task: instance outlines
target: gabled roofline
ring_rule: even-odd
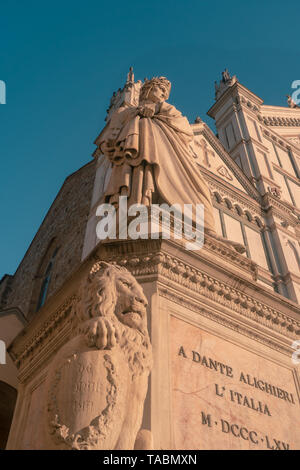
[[[233,173],[240,183],[244,188],[249,195],[258,202],[261,203],[262,197],[258,190],[254,186],[242,170],[232,158],[212,131],[206,123],[202,122],[198,127],[192,126],[193,130],[199,130],[201,135],[205,136],[208,141],[220,156],[224,162]]]

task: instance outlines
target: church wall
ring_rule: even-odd
[[[229,83],[225,92],[219,96],[215,105],[207,113],[216,120],[216,125],[219,136],[224,136],[229,124],[238,122],[241,133],[234,147],[222,137],[223,143],[231,155],[251,180],[265,200],[266,206],[275,208],[265,220],[265,236],[260,240],[257,233],[251,231],[247,227],[247,236],[251,235],[252,248],[248,254],[262,267],[261,274],[271,268],[275,281],[274,286],[277,291],[295,301],[299,301],[298,291],[300,287],[298,259],[300,255],[300,248],[295,229],[295,222],[286,220],[295,217],[294,208],[300,208],[300,187],[298,163],[300,152],[297,130],[299,123],[299,111],[281,107],[266,106],[261,99],[246,88],[235,81],[233,85]],[[283,234],[294,241],[294,245],[290,248],[283,239]],[[277,210],[281,213],[280,218],[275,221]],[[278,206],[273,198],[281,202]],[[288,136],[293,136],[291,141]],[[231,232],[235,232],[232,226]]]
[[[13,278],[10,294],[7,301],[7,306],[19,307],[26,317],[30,317],[34,315],[44,273],[38,272],[44,257],[51,248],[51,242],[55,239],[55,245],[58,249],[47,294],[48,298],[57,290],[80,262],[87,217],[89,210],[94,180],[94,163],[92,162],[67,178],[40,227],[18,268]],[[50,258],[53,253],[49,253]]]
[[[291,160],[293,157],[286,147],[267,138],[263,137],[263,143],[268,150],[264,153],[265,159],[261,158],[261,152],[257,147],[255,152],[261,175],[266,175],[269,179],[274,181],[281,191],[280,199],[287,202],[292,206],[300,207],[300,188],[299,179],[297,179],[297,169]],[[291,253],[291,249],[287,245],[287,237],[283,235],[282,231],[277,229],[279,237],[280,244],[282,248],[282,263],[285,273],[290,272],[300,276],[299,266],[295,258],[300,254],[299,243],[294,239],[295,244],[294,247],[295,254]],[[272,181],[265,181],[265,191],[267,191]],[[277,249],[279,248],[277,244]]]
[[[260,275],[263,279],[262,283],[273,289],[273,276],[276,272],[276,263],[274,259],[273,246],[268,242],[268,238],[264,233],[266,229],[262,218],[258,219],[259,223],[241,203],[230,210],[227,205],[230,201],[224,204],[220,204],[214,200],[214,210],[217,233],[230,239],[245,245],[246,249],[246,255],[258,264],[260,268]],[[230,202],[237,203],[234,199],[233,194]]]
[[[266,192],[273,181],[278,185],[282,192],[282,198],[292,205],[300,206],[300,190],[296,160],[291,151],[287,149],[286,145],[284,146],[266,137],[262,131],[262,126],[256,116],[256,122],[251,118],[247,118],[249,125],[249,135],[253,143],[257,137],[256,128],[258,131],[260,136],[262,136],[260,140],[264,148],[260,148],[256,145],[253,145],[254,152],[258,168],[258,177],[265,177],[272,181],[266,181],[262,189]],[[277,127],[274,131],[278,132]]]

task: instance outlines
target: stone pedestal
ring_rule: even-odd
[[[8,444],[8,449],[39,449],[42,435],[45,431],[45,413],[44,388],[48,369],[55,354],[72,336],[79,283],[92,264],[99,259],[126,267],[140,283],[148,300],[148,323],[152,344],[154,361],[144,410],[143,427],[152,431],[155,449],[300,449],[299,422],[299,404],[300,390],[299,367],[292,362],[292,344],[300,335],[300,307],[256,283],[256,264],[217,241],[207,238],[204,247],[197,252],[187,251],[179,240],[148,240],[104,242],[97,247],[55,296],[41,309],[40,314],[13,343],[10,353],[18,366],[21,385],[13,423]]]

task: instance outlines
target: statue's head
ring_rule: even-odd
[[[140,101],[148,100],[159,103],[164,101],[168,99],[170,93],[171,87],[171,82],[165,77],[153,77],[151,80],[145,79],[144,83],[141,88],[140,95]]]

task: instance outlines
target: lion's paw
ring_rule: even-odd
[[[108,319],[102,318],[98,318],[89,321],[84,327],[82,331],[85,337],[88,346],[92,348],[93,347],[100,349],[112,349],[117,345],[119,337],[118,329]]]

